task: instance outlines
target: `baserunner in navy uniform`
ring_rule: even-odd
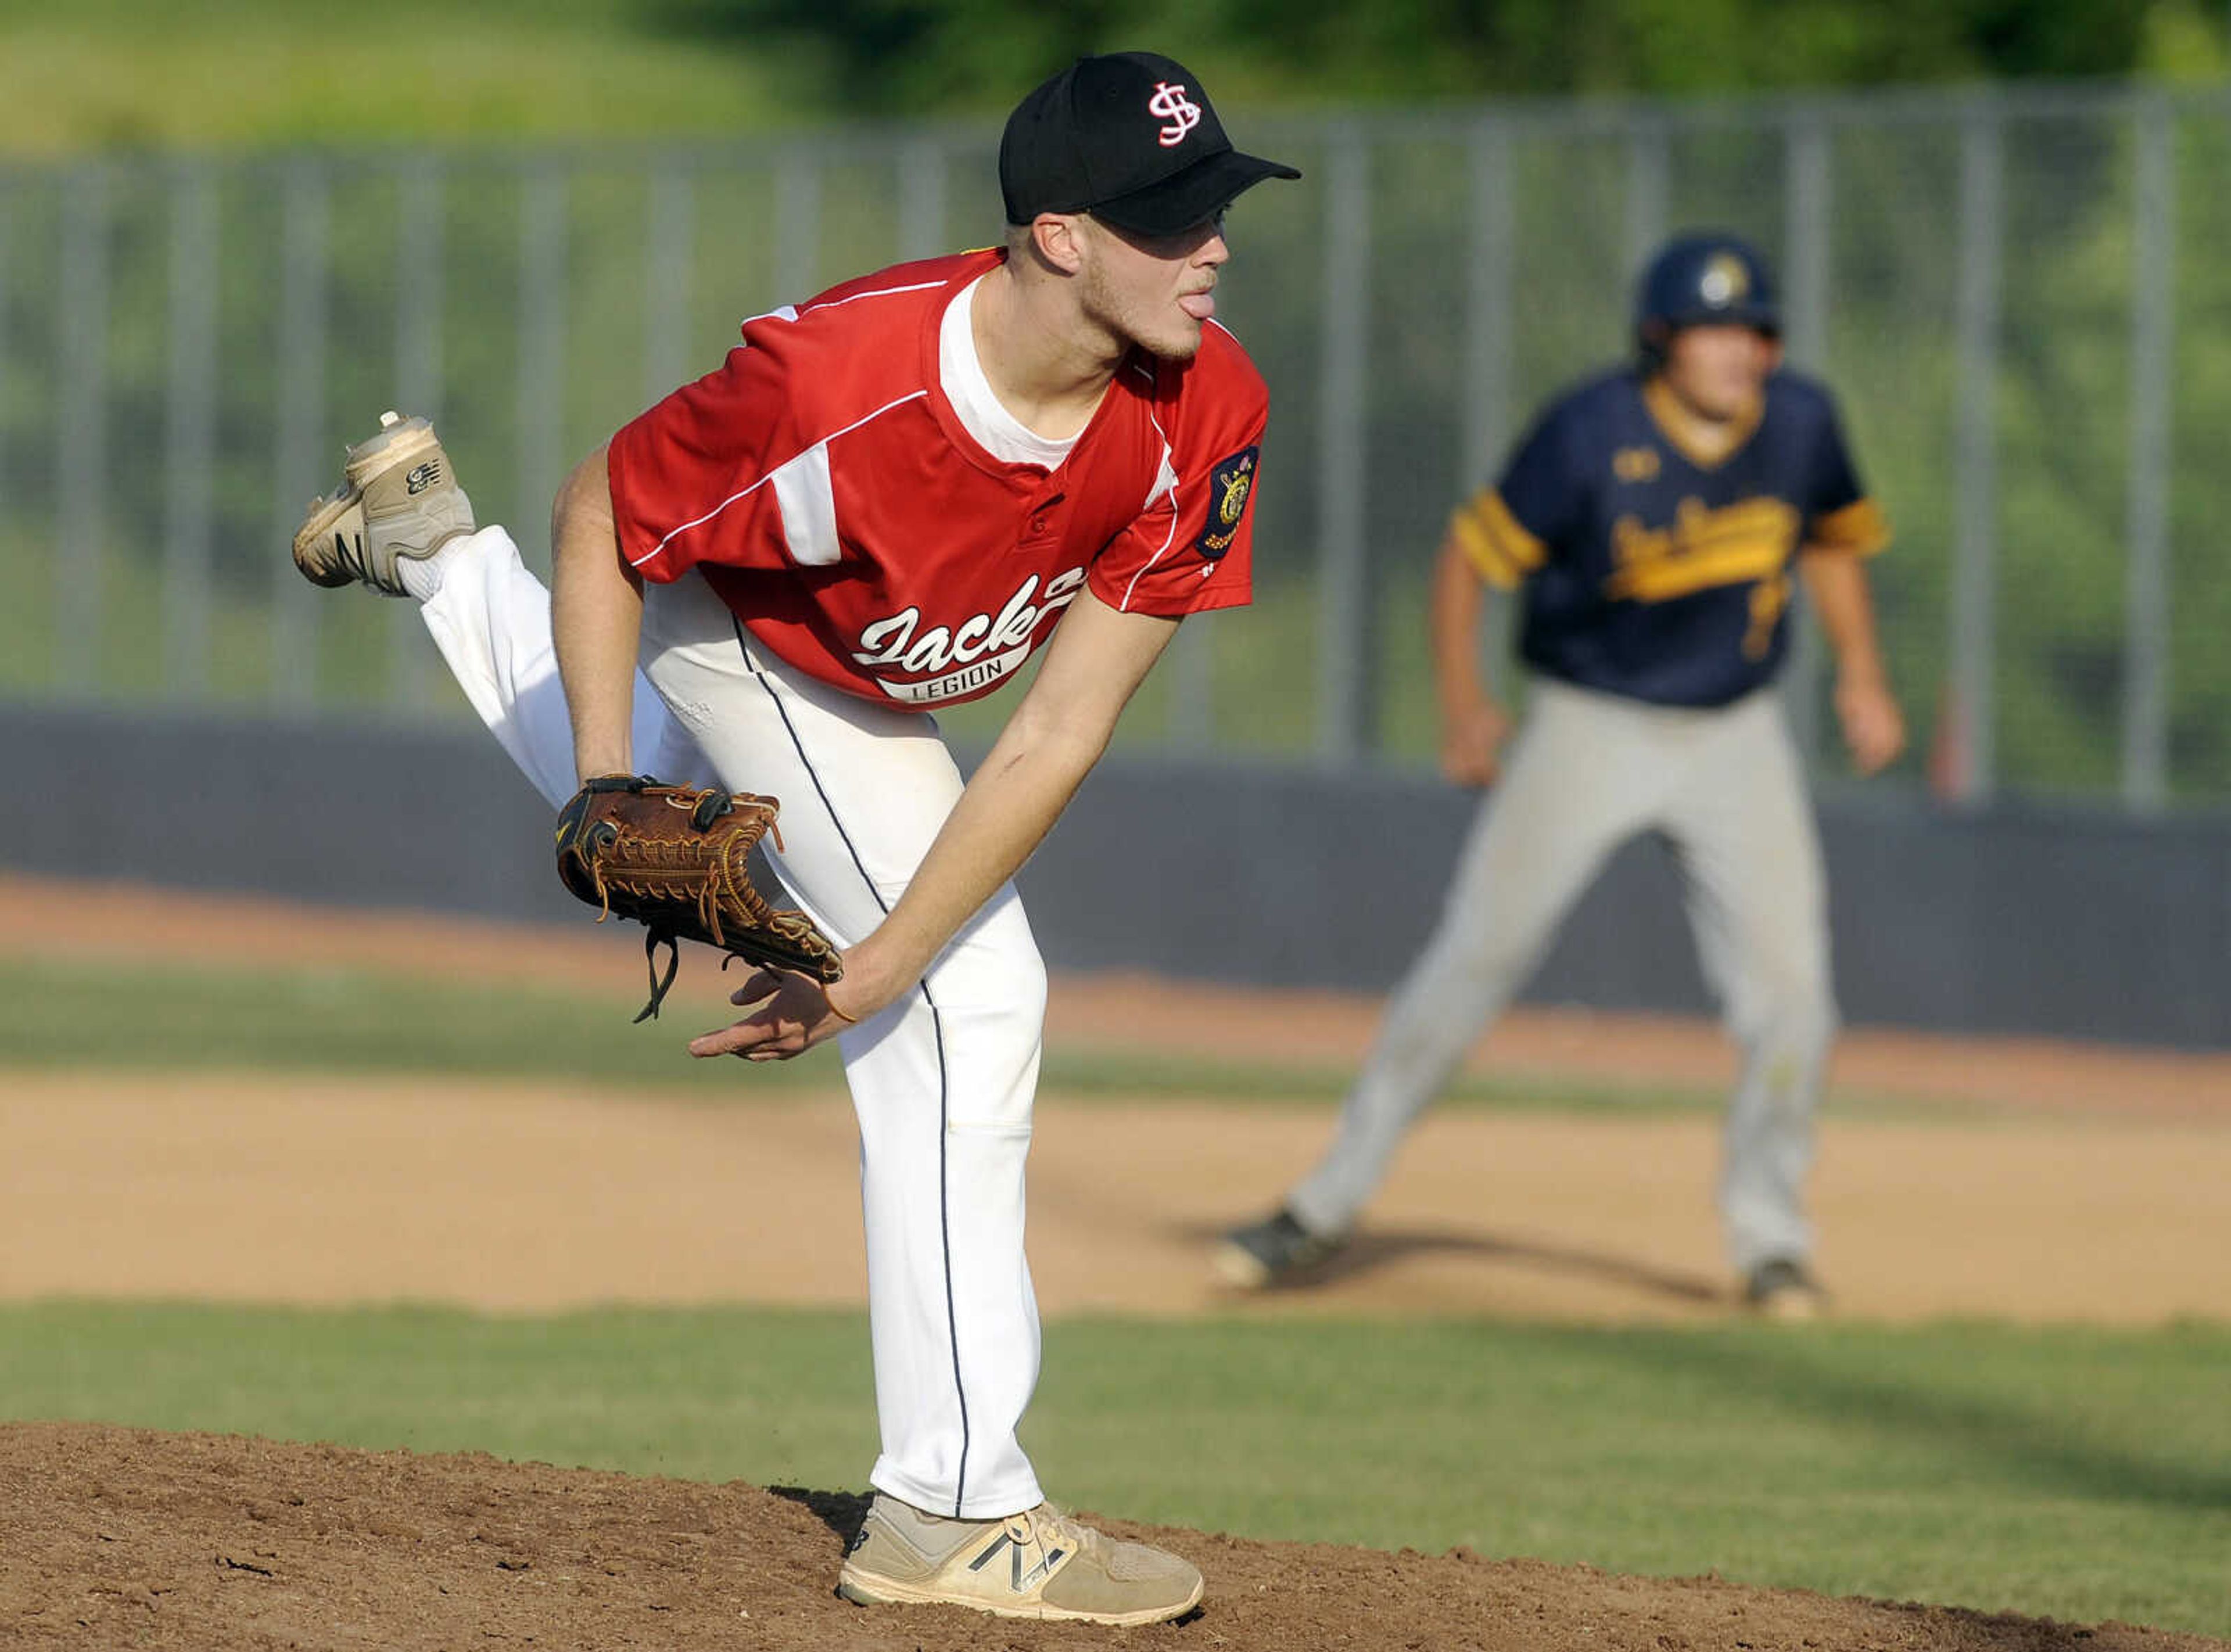
[[[1790,647],[1794,584],[1801,578],[1837,659],[1835,705],[1855,769],[1870,775],[1896,758],[1906,738],[1878,649],[1864,559],[1887,542],[1883,517],[1858,480],[1827,390],[1780,366],[1779,315],[1763,260],[1731,236],[1691,234],[1666,244],[1644,274],[1635,317],[1639,362],[1573,390],[1546,410],[1498,481],[1455,513],[1435,574],[1432,641],[1447,778],[1493,789],[1470,835],[1434,935],[1395,993],[1329,1152],[1273,1215],[1227,1235],[1219,1268],[1242,1287],[1305,1282],[1345,1238],[1409,1126],[1534,969],[1565,913],[1623,841],[1654,829],[1673,846],[1700,954],[1743,1058],[1726,1126],[1720,1199],[1730,1255],[1747,1301],[1775,1316],[1810,1315],[1823,1305],[1802,1199],[1817,1100],[1834,1023],[1820,851],[1797,756],[1770,684]],[[1523,728],[1503,762],[1509,720],[1482,684],[1476,649],[1485,584],[1524,590],[1520,652],[1532,675]]]

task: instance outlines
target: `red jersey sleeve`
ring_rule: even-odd
[[[1180,371],[1161,369],[1162,379],[1177,381],[1175,395],[1157,394],[1157,412],[1170,454],[1148,509],[1094,560],[1089,575],[1095,595],[1117,610],[1169,616],[1245,604],[1251,601],[1252,503],[1268,409],[1267,387],[1232,335],[1212,324],[1204,329],[1202,351]]]
[[[650,581],[668,584],[700,564],[761,569],[787,566],[791,560],[781,518],[779,474],[807,453],[787,388],[792,377],[796,328],[779,312],[745,325],[745,343],[731,351],[721,368],[675,391],[616,433],[607,448],[610,488],[622,560]]]

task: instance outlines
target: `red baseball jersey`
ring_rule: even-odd
[[[1058,616],[1085,587],[1116,610],[1174,616],[1250,601],[1252,493],[1268,403],[1264,383],[1235,339],[1212,322],[1191,362],[1167,362],[1134,351],[1064,460],[1054,468],[996,459],[967,431],[940,382],[940,327],[948,304],[1006,256],[995,248],[900,266],[837,287],[804,305],[748,320],[723,367],[670,396],[615,435],[608,448],[611,489],[623,558],[648,579],[667,583],[698,568],[759,643],[812,676],[868,698],[925,707],[969,700],[997,687],[1048,637]]]

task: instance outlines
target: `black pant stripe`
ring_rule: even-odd
[[[941,1257],[954,1385],[961,1427],[962,1442],[953,1513],[959,1518],[964,1500],[970,1436],[968,1410],[960,1360],[950,1230],[950,1182],[947,1160],[949,1082],[941,1016],[926,978],[916,985],[929,1011],[936,1044],[939,1079],[939,1152]],[[887,914],[889,910],[831,798],[779,695],[756,662],[740,622],[734,624],[745,666],[768,695],[821,802],[878,910]]]

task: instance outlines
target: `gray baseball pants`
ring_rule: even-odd
[[[1537,677],[1509,762],[1471,827],[1435,932],[1394,995],[1328,1153],[1287,1202],[1304,1227],[1325,1235],[1345,1231],[1378,1186],[1407,1127],[1449,1079],[1471,1043],[1527,981],[1570,907],[1622,842],[1654,828],[1672,843],[1702,961],[1743,1059],[1725,1123],[1719,1197],[1730,1260],[1741,1274],[1773,1257],[1806,1258],[1813,1242],[1801,1196],[1812,1155],[1814,1117],[1834,1025],[1821,855],[1798,758],[1771,690],[1710,711],[1658,707]]]

